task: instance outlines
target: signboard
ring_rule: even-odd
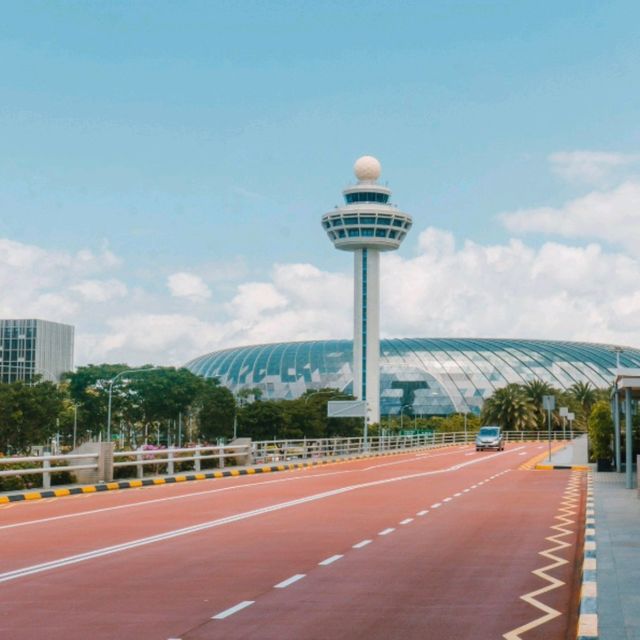
[[[543,408],[548,411],[553,411],[555,408],[555,396],[551,395],[547,395],[543,396]]]
[[[334,401],[329,401],[327,405],[327,417],[365,417],[366,407],[366,401],[360,400],[336,400]]]
[[[568,417],[569,413],[568,407],[560,407],[559,410],[559,415],[562,417]]]

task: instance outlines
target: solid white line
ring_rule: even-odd
[[[414,519],[412,518],[407,518],[405,519],[398,524],[405,525],[411,523]]]
[[[325,472],[321,467],[311,467],[307,469],[318,473],[268,480],[261,480],[259,475],[233,476],[226,479],[237,478],[244,481],[252,480],[254,481],[230,486],[153,499],[101,508],[26,521],[5,525],[0,525],[0,530],[8,529],[51,522],[55,521],[132,508],[212,494],[286,482],[291,482],[303,479],[310,479],[374,469],[376,465],[362,469],[346,470]],[[426,475],[451,471],[455,471],[469,463],[465,463],[440,470],[422,472]],[[101,495],[117,495],[112,492],[93,492],[85,494],[76,494],[71,497],[91,497]],[[173,486],[177,487],[178,483],[166,485],[147,485],[138,489],[144,489]],[[376,466],[385,466],[387,464],[398,464],[412,461],[409,459],[404,459],[397,461]],[[429,455],[423,457],[438,457],[451,455],[455,452]],[[12,507],[24,504],[34,504],[27,501],[12,503]],[[488,456],[477,461],[489,459],[494,456]],[[192,471],[184,473],[195,474],[200,472]]]
[[[438,508],[443,505],[439,502],[431,505],[432,510],[433,509]]]
[[[428,512],[428,510],[424,510],[417,512],[416,516],[423,516],[427,514]]]
[[[336,554],[318,563],[321,566],[326,566],[331,564],[335,562],[343,557],[344,556],[340,554]]]
[[[396,530],[394,529],[396,528],[387,528],[378,533],[379,536],[384,536],[389,534]]]
[[[295,575],[275,585],[274,588],[278,588],[280,589],[285,588],[294,583],[300,580],[306,576],[306,574],[295,574]]]
[[[364,547],[365,546],[366,546],[372,542],[372,540],[368,539],[366,539],[354,545],[353,546],[354,549],[359,549]]]
[[[222,619],[226,618],[243,609],[253,604],[256,601],[244,601],[212,617],[211,619]]]
[[[115,545],[96,549],[87,552],[17,569],[0,574],[0,583],[24,577],[38,573],[125,551],[151,544],[214,528],[250,518],[362,489],[370,488],[407,480],[422,478],[458,470],[465,467],[489,460],[494,457],[490,455],[464,463],[456,464],[442,470],[427,471],[410,474],[350,485],[292,500],[287,501],[186,527],[181,528]]]

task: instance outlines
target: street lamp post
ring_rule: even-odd
[[[133,374],[137,373],[154,371],[157,369],[149,368],[143,369],[135,369],[125,370],[119,373],[115,376],[109,381],[108,404],[107,427],[107,442],[111,442],[111,429],[112,397],[112,393],[113,385],[117,379],[126,374]]]
[[[551,413],[555,408],[555,396],[551,395],[544,395],[543,398],[543,407],[547,410],[548,416],[548,457],[550,463],[551,461]]]

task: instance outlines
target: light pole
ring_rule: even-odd
[[[547,410],[548,416],[548,457],[550,463],[551,461],[551,413],[555,406],[555,396],[551,395],[544,395],[543,398],[543,408]]]
[[[111,442],[111,420],[112,398],[112,393],[113,385],[116,380],[122,376],[126,374],[132,374],[144,372],[151,372],[157,370],[153,368],[146,368],[144,369],[135,369],[125,370],[119,373],[115,376],[109,381],[108,404],[107,427],[107,442]]]

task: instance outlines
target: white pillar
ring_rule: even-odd
[[[379,423],[380,418],[379,379],[379,309],[380,305],[379,294],[379,251],[372,249],[362,249],[354,252],[354,367],[354,396],[367,401],[368,417],[370,423]]]

